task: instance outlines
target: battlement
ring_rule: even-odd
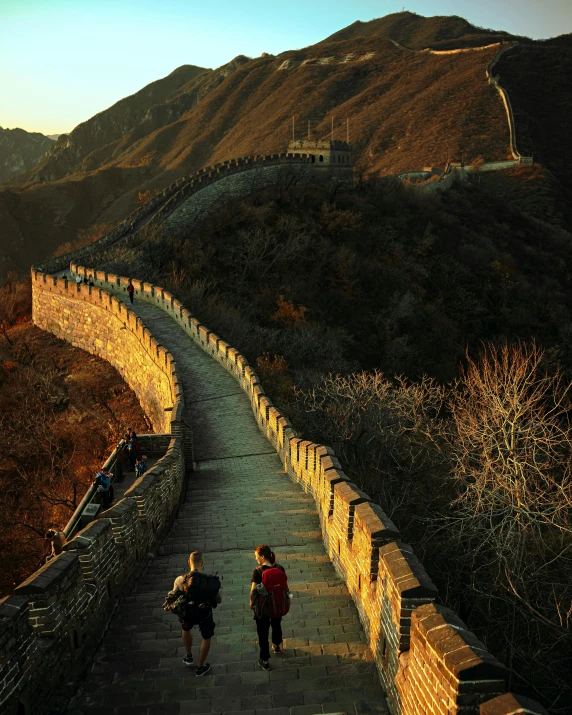
[[[149,231],[164,223],[180,208],[177,215],[166,227],[176,229],[182,226],[188,227],[201,219],[219,203],[244,196],[283,180],[352,181],[350,155],[335,148],[335,162],[321,161],[319,156],[297,147],[286,153],[240,157],[202,168],[193,174],[179,178],[131,214],[110,232],[84,247],[40,263],[35,266],[48,274],[64,270],[73,259],[94,266],[109,248],[135,247],[145,238],[142,231],[136,229],[139,222],[146,220],[145,230]],[[332,142],[336,147],[346,142]],[[320,154],[324,159],[328,154]]]
[[[505,693],[507,670],[450,610],[438,605],[439,594],[409,545],[401,541],[399,531],[383,511],[345,475],[331,448],[302,439],[291,427],[286,417],[268,399],[257,375],[243,355],[202,324],[168,292],[149,283],[133,280],[137,299],[155,304],[171,316],[191,339],[233,375],[249,399],[258,427],[278,453],[286,473],[314,498],[321,525],[323,541],[331,561],[345,581],[356,606],[384,688],[394,715],[427,715],[452,713],[510,715],[522,700],[532,715],[546,715],[537,703]],[[51,303],[54,297],[66,299],[64,314],[49,327],[75,336],[73,313],[81,313],[86,304],[113,314],[116,320],[108,329],[117,331],[122,322],[128,327],[127,310],[116,296],[126,291],[129,279],[71,263],[71,275],[94,275],[95,289],[33,273],[34,292],[46,293],[45,300],[56,316],[62,314],[62,304]],[[94,537],[104,563],[111,539],[110,529],[97,523],[72,550],[80,554],[80,561],[67,553],[64,571],[70,575],[67,581],[55,571],[38,575],[41,583],[50,584],[50,597],[80,582],[81,555]],[[160,517],[150,516],[159,496],[150,495],[162,478],[158,476],[141,482],[131,495],[139,520],[158,522]],[[34,604],[18,600],[5,634],[28,629],[30,620],[35,618]],[[141,337],[152,363],[176,377],[166,349],[154,344],[141,327]],[[54,606],[54,616],[37,626],[59,641],[67,631]],[[68,603],[88,603],[90,589],[77,586],[77,594]],[[127,504],[119,503],[114,528],[119,536]],[[35,675],[23,670],[18,677],[39,688]],[[31,599],[32,591],[27,581],[20,593]],[[11,640],[15,648],[27,648],[25,640]],[[88,584],[88,559],[84,558],[84,581]],[[108,340],[119,333],[108,332]]]

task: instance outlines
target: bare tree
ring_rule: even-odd
[[[569,419],[571,387],[559,371],[548,375],[542,368],[543,351],[538,346],[486,346],[478,362],[469,358],[457,391],[452,396],[451,409],[456,429],[451,445],[454,460],[453,476],[459,492],[446,519],[461,545],[472,576],[472,587],[482,600],[499,599],[505,602],[501,627],[506,643],[505,660],[511,668],[524,640],[540,654],[550,654],[552,673],[545,672],[545,678],[557,680],[557,661],[566,659],[566,652],[572,645],[569,628],[572,611],[572,520],[572,438]],[[557,681],[570,694],[570,680]]]

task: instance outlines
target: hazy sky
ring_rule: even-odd
[[[255,57],[264,52],[276,53],[313,44],[357,20],[365,21],[403,10],[404,0],[195,0],[14,0],[0,0],[0,126],[50,134],[69,132],[73,127],[126,96],[184,64],[215,68],[239,54]],[[572,32],[572,0],[407,0],[405,9],[424,15],[461,15],[474,24],[538,38]]]

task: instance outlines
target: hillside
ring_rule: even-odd
[[[325,39],[319,46],[341,41],[377,36],[391,39],[412,49],[421,49],[428,48],[443,49],[480,46],[508,39],[517,39],[506,32],[475,27],[463,18],[456,16],[435,16],[427,18],[411,12],[402,12],[392,14],[367,22],[358,21]]]
[[[358,172],[392,174],[431,165],[444,166],[449,159],[505,159],[509,152],[507,123],[500,97],[486,81],[485,70],[497,47],[444,56],[406,49],[414,47],[489,44],[508,35],[473,27],[461,18],[425,18],[409,13],[400,13],[366,23],[357,23],[309,48],[251,59],[241,56],[215,71],[187,65],[102,112],[59,139],[50,154],[28,174],[0,192],[0,219],[5,227],[0,255],[0,273],[10,267],[25,271],[31,261],[41,259],[94,223],[113,225],[136,207],[138,191],[161,189],[175,179],[208,165],[238,156],[283,151],[291,135],[291,117],[295,114],[299,135],[305,135],[309,120],[313,137],[327,137],[334,117],[337,135],[345,136],[345,118],[349,118]],[[544,111],[550,113],[554,97],[546,90],[551,64],[560,61],[552,45],[526,45],[543,54],[547,67],[542,77],[533,73],[534,86],[530,88],[526,69],[516,79],[525,100],[527,92],[546,92]],[[519,66],[520,53],[505,58]],[[515,113],[520,112],[519,93],[515,91]],[[540,133],[532,138],[532,144],[545,141]],[[562,91],[570,97],[570,88],[563,84]]]
[[[55,143],[52,139],[40,133],[31,133],[19,128],[11,129],[4,129],[0,126],[0,184],[11,178],[29,171],[40,162],[46,153]]]

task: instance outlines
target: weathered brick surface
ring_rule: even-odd
[[[157,432],[169,432],[173,413],[181,400],[180,392],[173,377],[166,352],[152,337],[135,314],[108,292],[71,281],[55,278],[33,270],[32,274],[33,294],[33,320],[37,326],[50,332],[78,347],[104,358],[114,366],[133,389]],[[115,276],[107,276],[118,288]],[[164,408],[173,408],[173,412],[166,412]]]

